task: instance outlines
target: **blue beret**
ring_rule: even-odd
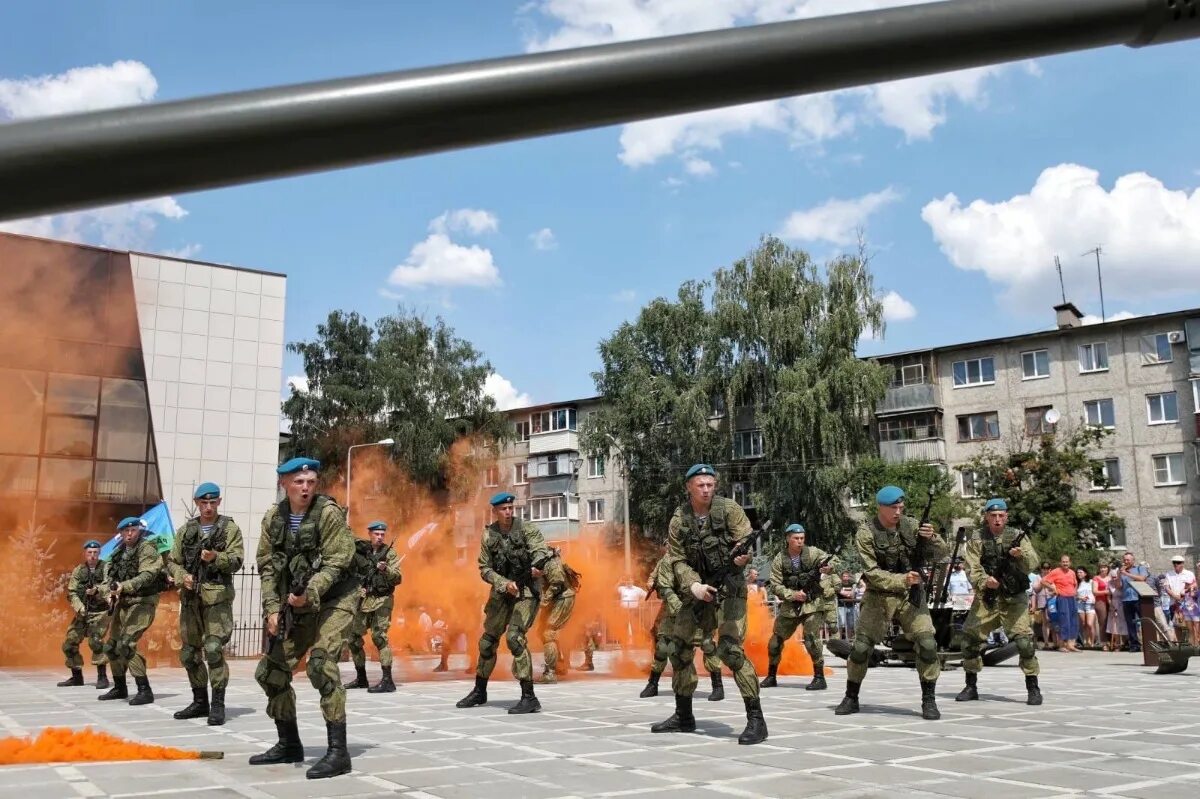
[[[102,548],[100,542],[94,539],[92,539],[87,541],[84,545],[84,549],[88,549],[95,548],[97,549]]]
[[[894,505],[904,499],[905,495],[903,490],[895,486],[885,486],[878,491],[876,497],[877,504],[881,506],[889,506]]]
[[[204,482],[197,487],[194,492],[194,499],[198,500],[203,499],[216,499],[220,497],[220,488],[215,482]]]
[[[126,517],[121,520],[117,526],[117,530],[123,530],[132,526],[137,526],[145,528],[145,522],[139,517]]]
[[[501,492],[492,496],[490,500],[490,505],[494,507],[504,504],[515,502],[516,496],[507,492]]]
[[[309,470],[318,471],[321,466],[320,462],[314,459],[303,457],[297,457],[289,460],[277,467],[277,473],[280,475],[287,475],[297,472]]]
[[[367,531],[374,531],[378,530],[385,531],[389,528],[386,523],[382,521],[372,521],[367,527]]]
[[[686,473],[685,480],[690,480],[693,476],[702,475],[715,476],[715,471],[711,465],[705,464],[694,464]]]
[[[994,510],[999,510],[1006,511],[1008,508],[1006,501],[1001,498],[992,498],[987,501],[984,507],[984,513]]]
[[[800,532],[805,532],[805,528],[801,524],[797,523],[790,523],[785,529],[785,534],[788,534]]]

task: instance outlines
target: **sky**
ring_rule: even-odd
[[[1053,260],[1060,259],[1067,296],[1093,320],[1101,313],[1094,250],[1099,245],[1107,318],[1200,306],[1200,154],[1194,145],[1200,114],[1200,87],[1181,78],[1195,71],[1200,42],[1136,49],[1119,47],[466,150],[0,225],[0,229],[286,273],[286,340],[310,340],[331,309],[354,310],[373,320],[401,307],[445,321],[480,350],[495,370],[487,385],[503,408],[592,396],[598,344],[654,297],[672,296],[684,280],[703,279],[751,251],[763,235],[777,235],[821,261],[855,250],[862,231],[888,321],[884,337],[860,342],[860,355],[873,355],[1046,329],[1062,296]],[[0,11],[0,122],[593,44],[907,4],[898,0],[566,0],[319,3],[207,2],[88,4],[45,0]],[[298,357],[286,355],[284,375],[303,374]]]

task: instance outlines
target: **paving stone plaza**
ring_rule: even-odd
[[[1059,796],[1162,797],[1194,794],[1200,774],[1200,661],[1178,676],[1156,676],[1133,654],[1041,654],[1046,705],[1026,707],[1021,674],[1014,664],[985,670],[980,682],[981,702],[956,704],[962,671],[944,672],[938,687],[941,722],[920,719],[917,674],[905,668],[873,668],[863,686],[863,713],[838,718],[831,713],[844,687],[844,670],[835,667],[828,692],[805,692],[806,678],[788,677],[763,697],[770,738],[761,746],[737,746],[745,711],[728,677],[729,700],[710,704],[703,689],[696,694],[697,733],[654,736],[647,728],[672,712],[670,691],[654,699],[637,699],[642,682],[581,675],[554,686],[538,686],[544,712],[520,717],[505,713],[520,695],[516,682],[492,682],[489,705],[468,711],[453,707],[472,684],[466,675],[402,685],[394,695],[350,691],[348,729],[354,772],[331,780],[306,781],[303,764],[252,768],[245,760],[276,740],[249,661],[234,661],[227,726],[209,729],[202,720],[174,721],[170,715],[191,697],[181,668],[151,672],[157,703],[142,707],[95,700],[95,688],[55,688],[59,671],[0,670],[0,722],[5,734],[30,734],[45,726],[92,727],[133,739],[185,748],[225,751],[225,760],[0,767],[0,796],[57,799],[69,797],[355,797],[591,797],[598,796],[713,797],[1054,797]],[[325,734],[313,690],[299,674],[300,727],[310,764],[324,752]],[[418,659],[409,668],[429,670],[433,663]]]

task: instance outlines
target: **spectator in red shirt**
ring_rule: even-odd
[[[1058,629],[1060,642],[1059,651],[1077,652],[1076,641],[1079,631],[1079,625],[1076,595],[1078,580],[1068,555],[1061,555],[1059,568],[1053,569],[1041,579],[1057,599],[1056,625]]]

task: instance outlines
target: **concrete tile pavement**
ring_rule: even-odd
[[[417,799],[488,796],[545,798],[598,796],[709,797],[1044,797],[1064,796],[1155,797],[1196,785],[1200,769],[1200,662],[1183,675],[1155,676],[1131,654],[1042,654],[1045,706],[1027,707],[1019,670],[1009,665],[985,670],[980,683],[983,702],[954,703],[962,672],[944,672],[938,688],[943,720],[929,723],[918,716],[919,688],[912,669],[873,668],[862,688],[862,714],[834,717],[845,674],[837,668],[826,693],[804,692],[805,679],[786,677],[779,688],[763,692],[770,737],[763,746],[737,746],[745,711],[728,679],[729,700],[713,703],[696,694],[697,734],[653,735],[647,727],[672,712],[670,692],[648,701],[637,698],[642,682],[583,675],[538,690],[545,712],[530,716],[508,716],[520,690],[512,681],[493,682],[490,705],[466,711],[453,705],[471,687],[467,676],[452,673],[439,680],[409,683],[404,668],[428,670],[433,662],[397,663],[402,685],[395,694],[349,693],[349,737],[354,774],[326,781],[305,781],[305,765],[250,768],[245,759],[271,745],[276,735],[253,677],[253,662],[235,661],[227,699],[229,722],[219,729],[170,717],[190,699],[183,671],[163,668],[151,674],[157,701],[143,708],[95,700],[95,688],[57,688],[58,671],[0,670],[0,734],[30,734],[45,726],[92,727],[137,740],[186,748],[223,750],[225,760],[12,766],[0,768],[0,795],[45,798],[85,796],[230,797],[408,796]],[[325,732],[314,693],[302,673],[296,683],[300,700],[300,726],[310,763],[324,752]]]

